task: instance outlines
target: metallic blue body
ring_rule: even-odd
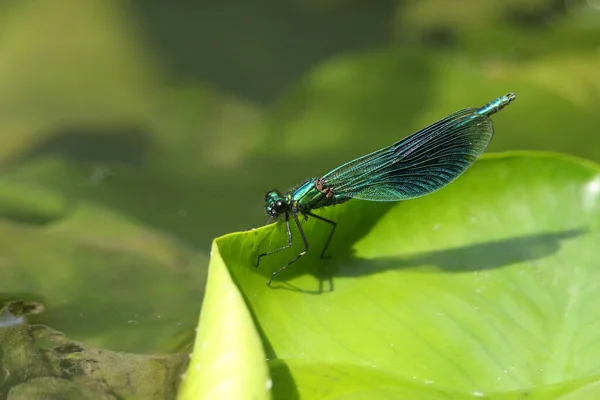
[[[310,179],[285,196],[278,195],[266,203],[267,212],[272,215],[272,205],[279,199],[283,199],[292,209],[302,213],[322,207],[341,203],[352,198],[373,201],[399,201],[420,197],[442,188],[458,177],[477,160],[487,147],[493,136],[494,130],[490,116],[498,112],[515,99],[515,95],[510,93],[494,100],[480,108],[469,108],[458,111],[392,145],[344,164],[320,178]],[[320,180],[322,184],[321,191],[316,183]],[[329,190],[329,196],[324,193],[324,189]]]
[[[291,247],[292,243],[292,234],[290,228],[290,216],[295,221],[304,242],[305,250],[273,274],[272,278],[308,251],[308,243],[298,220],[298,215],[310,216],[328,223],[333,227],[321,256],[323,256],[335,229],[336,223],[311,212],[315,209],[340,203],[352,199],[385,202],[407,200],[427,195],[446,186],[468,169],[483,153],[493,137],[494,129],[490,116],[498,112],[515,100],[516,96],[512,93],[508,93],[479,108],[468,108],[460,110],[389,146],[344,164],[321,177],[308,180],[292,191],[284,195],[276,191],[269,191],[266,196],[266,211],[273,219],[284,215],[287,226],[288,246],[259,255],[259,260],[263,256]]]

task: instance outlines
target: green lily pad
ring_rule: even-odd
[[[599,283],[600,279],[596,250],[600,232],[600,167],[574,158],[542,153],[509,153],[485,157],[453,184],[429,196],[417,200],[388,204],[354,201],[319,212],[339,223],[330,250],[332,259],[320,260],[319,254],[329,227],[312,219],[302,223],[311,246],[308,255],[277,276],[271,288],[266,285],[269,275],[302,249],[297,240],[292,249],[265,258],[258,269],[253,268],[259,253],[285,245],[284,227],[280,224],[222,237],[215,241],[220,256],[211,258],[211,271],[222,269],[221,256],[243,297],[262,339],[273,381],[274,398],[366,399],[371,398],[466,398],[537,399],[572,398],[576,389],[589,399],[600,394],[597,383],[600,373]],[[206,298],[200,330],[216,323],[203,315],[218,312],[227,319],[227,311]],[[252,327],[237,330],[239,337],[255,333]],[[217,357],[202,364],[208,370]],[[231,288],[218,296],[231,296]],[[207,291],[216,282],[210,277]],[[220,325],[224,335],[228,325]]]
[[[37,301],[44,310],[29,317],[27,321],[48,325],[77,340],[108,349],[132,352],[147,353],[187,350],[203,290],[205,279],[203,266],[208,257],[174,238],[148,227],[132,218],[91,203],[69,199],[59,193],[8,179],[0,179],[0,269],[2,276],[0,283],[0,307],[7,301]]]

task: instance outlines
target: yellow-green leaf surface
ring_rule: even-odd
[[[332,259],[322,260],[318,257],[329,227],[314,220],[302,222],[312,249],[307,256],[276,277],[271,288],[266,284],[271,273],[302,250],[298,241],[292,249],[264,259],[258,270],[253,266],[259,253],[282,246],[286,240],[282,224],[216,239],[219,254],[213,257],[202,323],[221,330],[222,344],[234,351],[253,330],[247,326],[237,331],[238,339],[230,332],[238,326],[211,321],[217,312],[223,320],[245,315],[236,306],[229,310],[214,297],[233,297],[232,288],[220,289],[221,256],[244,299],[263,341],[273,382],[273,398],[334,399],[461,399],[465,398],[538,399],[573,398],[575,390],[590,398],[600,395],[596,382],[600,374],[600,329],[597,322],[600,315],[600,270],[598,264],[600,169],[594,164],[571,158],[543,153],[510,153],[485,157],[453,184],[429,196],[415,200],[389,204],[354,201],[319,212],[339,223],[331,248]],[[239,374],[238,366],[222,373]]]
[[[270,399],[270,391],[272,384],[264,361],[265,357],[258,333],[253,325],[252,318],[222,259],[217,246],[213,246],[207,289],[204,299],[204,304],[190,365],[181,385],[179,399],[183,400],[202,399],[251,399],[255,400]]]

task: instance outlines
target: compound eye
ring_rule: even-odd
[[[274,205],[274,210],[279,213],[284,211],[286,207],[285,208],[285,204],[282,200],[278,200]]]

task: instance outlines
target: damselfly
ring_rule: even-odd
[[[266,193],[266,210],[270,217],[269,222],[282,216],[286,224],[288,242],[286,246],[258,255],[257,268],[262,257],[290,248],[293,244],[290,217],[297,226],[304,245],[304,250],[272,274],[269,285],[275,276],[304,255],[309,249],[307,238],[299,222],[298,215],[315,218],[331,225],[331,230],[321,254],[323,258],[335,231],[337,223],[311,212],[316,209],[342,203],[351,199],[387,202],[412,199],[429,194],[449,184],[470,167],[486,149],[494,134],[493,121],[489,118],[516,99],[515,93],[508,93],[479,108],[465,108],[442,119],[394,144],[349,162],[320,177],[309,179],[285,195],[275,190]]]

